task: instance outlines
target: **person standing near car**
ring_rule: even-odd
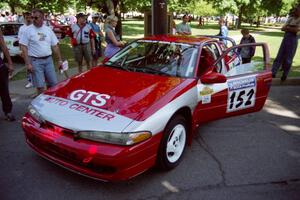
[[[220,27],[219,32],[217,36],[221,36],[220,41],[223,41],[226,46],[227,44],[227,40],[222,38],[228,37],[228,29],[226,25],[225,20],[222,18],[221,17],[219,21],[219,25]]]
[[[71,38],[71,43],[73,47],[73,51],[75,60],[77,61],[79,74],[80,73],[84,70],[82,69],[83,57],[85,60],[87,65],[87,69],[90,69],[92,65],[92,57],[95,53],[95,40],[94,42],[95,35],[94,31],[93,31],[91,26],[87,23],[87,17],[86,15],[82,13],[78,13],[76,16],[77,19],[77,23],[73,24],[70,29],[68,34]]]
[[[104,54],[105,57],[108,58],[112,57],[116,52],[120,50],[120,48],[124,46],[124,43],[120,40],[120,36],[115,32],[115,28],[117,24],[118,20],[119,19],[115,16],[111,16],[113,15],[106,17],[106,23],[107,23],[105,31],[105,40],[107,44]]]
[[[188,15],[185,14],[182,19],[183,21],[179,24],[176,26],[176,30],[177,34],[182,35],[190,35],[192,34],[190,26],[188,23],[190,19]]]
[[[253,46],[249,47],[245,47],[239,48],[239,52],[241,57],[242,57],[242,62],[243,64],[250,63],[253,56],[254,56],[255,52],[255,47]],[[250,34],[248,29],[243,29],[242,28],[241,33],[243,36],[240,42],[240,44],[256,43],[254,37]]]
[[[5,119],[9,121],[15,121],[15,117],[12,114],[12,102],[9,93],[8,77],[12,74],[13,70],[14,70],[12,61],[7,47],[5,43],[1,29],[0,30],[0,50],[2,51],[8,62],[7,66],[6,64],[5,66],[4,62],[0,56],[0,95],[2,103],[2,109],[5,115]]]
[[[91,56],[93,57],[92,62],[92,66],[97,66],[97,62],[100,56],[101,58],[102,54],[101,41],[104,36],[101,30],[100,31],[100,27],[97,23],[99,20],[99,15],[97,14],[93,14],[92,17],[92,23],[91,21],[90,25],[95,34],[94,40],[95,48],[95,53]]]
[[[56,54],[59,61],[59,65],[62,65],[62,60],[61,55],[58,44],[58,40],[53,31],[47,26],[43,24],[44,16],[43,11],[37,9],[32,11],[33,24],[27,28],[25,33],[21,36],[20,43],[26,66],[28,71],[32,72],[33,80],[33,84],[37,89],[38,94],[42,93],[45,89],[45,82],[47,82],[47,87],[54,87],[57,83],[57,79],[54,64],[53,65],[52,51]]]
[[[281,77],[281,81],[285,81],[287,77],[291,67],[293,60],[294,57],[297,50],[298,43],[298,39],[300,35],[300,4],[298,4],[292,11],[290,16],[285,24],[282,28],[281,30],[285,32],[282,42],[276,57],[273,63],[272,70],[272,77],[275,78],[278,70],[282,65],[283,73]]]
[[[24,23],[19,29],[18,35],[18,39],[19,41],[21,37],[26,31],[26,30],[32,23],[31,13],[29,12],[24,12],[23,15]],[[31,73],[27,71],[27,78],[28,82],[25,86],[25,88],[29,88],[33,86],[32,81],[32,75]],[[21,56],[24,58],[23,53]]]

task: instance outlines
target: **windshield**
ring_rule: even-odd
[[[184,77],[193,77],[195,69],[196,61],[198,53],[198,47],[193,45],[180,43],[144,40],[139,40],[130,44],[116,54],[105,63],[105,64],[109,66],[121,68],[125,70],[139,72],[156,74],[169,76]]]
[[[2,24],[0,25],[1,29],[1,30],[4,36],[17,35],[18,35],[18,32],[21,25],[22,27],[22,24]]]

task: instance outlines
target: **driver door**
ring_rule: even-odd
[[[264,43],[253,43],[240,45],[229,48],[214,62],[213,66],[211,66],[201,74],[199,74],[199,80],[197,85],[198,93],[198,104],[195,111],[196,113],[197,122],[200,123],[226,117],[243,114],[260,110],[263,106],[266,100],[270,87],[272,79],[271,72],[269,68],[269,53],[267,45]],[[245,55],[240,52],[247,52],[247,48],[254,48],[255,53],[251,58],[251,63],[242,63],[243,57]],[[201,68],[201,60],[199,66]]]

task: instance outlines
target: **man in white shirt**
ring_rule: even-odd
[[[18,36],[19,41],[21,37],[26,31],[26,30],[32,23],[31,13],[29,12],[24,12],[23,15],[24,20],[24,24],[19,28],[18,35]],[[28,73],[27,71],[27,78],[28,82],[25,86],[25,88],[29,88],[33,86],[32,83],[32,77],[31,73]],[[22,57],[24,57],[23,54]]]
[[[28,71],[32,72],[33,78],[33,83],[37,90],[38,94],[42,93],[45,89],[45,79],[47,82],[47,87],[54,87],[57,83],[57,79],[53,62],[52,55],[52,49],[57,56],[60,64],[62,63],[62,61],[57,39],[53,31],[48,27],[43,24],[44,16],[43,11],[39,10],[33,10],[32,13],[33,24],[28,27],[25,32],[21,37],[19,42],[23,53],[26,66]]]
[[[26,30],[32,23],[31,13],[29,12],[24,12],[23,14],[24,20],[24,24],[19,28],[18,35],[18,36],[19,41],[22,35],[23,35]]]

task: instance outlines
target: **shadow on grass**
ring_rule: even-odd
[[[204,30],[209,29],[214,29],[219,30],[219,26],[216,24],[206,24],[202,26],[198,26],[197,24],[191,24],[191,26],[190,24],[191,28],[200,29],[201,30],[202,29]]]
[[[283,37],[284,33],[282,32],[268,32],[262,31],[264,32],[259,32],[260,35],[263,35],[273,37]]]

